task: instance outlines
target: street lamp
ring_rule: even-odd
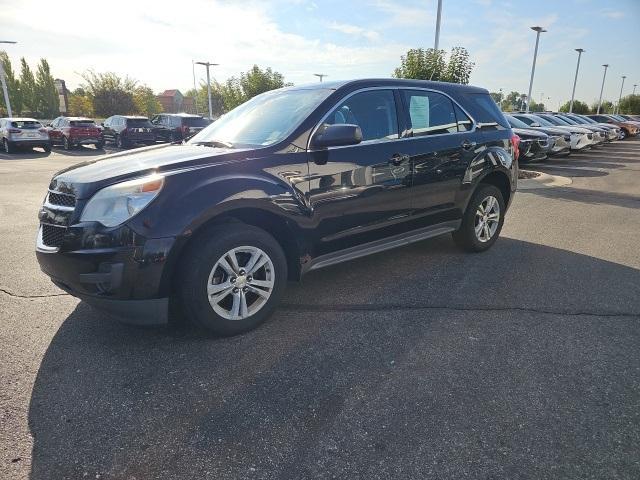
[[[316,73],[312,75],[319,77],[319,81],[322,82],[324,77],[329,76],[326,74],[318,74]]]
[[[434,45],[434,49],[437,53],[439,46],[440,28],[441,22],[442,0],[438,0],[437,16],[436,23],[435,40]]]
[[[632,95],[635,95],[637,84],[635,84],[633,85],[634,89],[633,87],[633,91]]]
[[[194,62],[197,64],[202,65],[206,67],[207,81],[208,104],[209,110],[209,119],[213,119],[212,110],[211,88],[210,77],[210,66],[218,66],[219,64],[212,63],[208,62]]]
[[[602,98],[605,81],[607,69],[609,66],[609,64],[603,64],[602,66],[604,67],[604,71],[601,89],[598,105],[597,112],[597,114],[600,114],[601,106],[602,102]]]
[[[530,28],[537,32],[534,53],[532,68],[531,73],[529,89],[527,99],[526,113],[529,113],[529,109],[530,105],[532,89],[535,70],[538,49],[540,33],[547,32],[543,27],[536,26]]]
[[[579,69],[580,63],[581,55],[585,50],[581,48],[578,48],[574,50],[578,52],[578,57],[577,64],[572,93],[570,105],[569,109],[569,113],[572,113],[573,106],[576,86]]]
[[[3,92],[4,96],[5,104],[7,108],[8,117],[12,117],[12,113],[9,96],[8,88],[6,82],[6,77],[3,64],[0,60],[0,80],[2,84]],[[0,40],[0,44],[16,44],[16,41],[12,41]]]
[[[621,78],[622,78],[621,88],[620,91],[619,98],[617,106],[617,110],[616,113],[619,114],[620,112],[620,105],[622,94],[623,89],[626,76],[623,75]]]

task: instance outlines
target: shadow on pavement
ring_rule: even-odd
[[[609,205],[630,208],[640,208],[640,195],[634,195],[597,190],[579,188],[563,187],[558,187],[554,188],[529,189],[525,193],[531,193],[548,198],[557,199],[563,199],[586,204]]]
[[[504,238],[485,254],[461,254],[448,238],[440,238],[316,272],[290,288],[284,306],[260,329],[232,339],[215,339],[188,328],[143,330],[108,322],[104,316],[81,302],[58,330],[41,362],[30,403],[29,424],[34,440],[31,478],[212,478],[498,478],[608,478],[638,475],[637,450],[640,433],[638,412],[640,353],[640,270],[563,250]],[[605,318],[594,314],[635,314]],[[560,315],[542,314],[537,311],[564,312]]]

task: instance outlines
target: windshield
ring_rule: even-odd
[[[33,120],[15,120],[11,122],[11,126],[14,128],[27,129],[38,129],[42,127],[42,125],[40,122]]]
[[[255,97],[226,114],[193,137],[188,143],[194,144],[214,142],[234,146],[240,145],[259,146],[266,146],[274,144],[284,139],[325,99],[334,91],[330,89],[317,89],[286,90],[277,90],[264,93]]]
[[[588,123],[593,124],[597,124],[598,122],[588,117],[581,117],[582,119]]]
[[[586,124],[589,123],[585,121],[584,118],[575,116],[569,116],[569,118],[577,124]]]
[[[624,119],[624,118],[617,115],[611,115],[609,116],[619,121],[626,121],[626,119]]]
[[[552,127],[557,125],[548,121],[544,118],[536,115],[530,115],[529,117],[538,123],[542,126]]]
[[[510,115],[506,115],[506,117],[509,123],[512,128],[532,128],[524,122]]]
[[[554,118],[557,118],[571,125],[576,125],[579,123],[573,119],[566,116],[557,116]]]

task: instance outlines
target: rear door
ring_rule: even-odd
[[[382,238],[403,231],[402,224],[409,219],[411,204],[411,174],[408,158],[403,153],[403,143],[400,139],[399,117],[393,89],[370,89],[350,94],[331,110],[323,120],[323,124],[357,124],[363,132],[363,142],[356,145],[329,148],[309,153],[310,190],[307,195],[315,223],[313,230],[317,235],[318,254],[323,254]]]
[[[415,219],[425,226],[458,219],[462,213],[457,207],[457,193],[460,191],[464,175],[475,154],[477,145],[474,139],[473,122],[465,112],[447,96],[437,91],[402,89],[401,96],[406,114],[409,139],[404,141],[403,150],[409,155],[411,168],[413,173],[412,206]]]

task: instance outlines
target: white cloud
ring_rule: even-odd
[[[601,12],[602,15],[613,19],[620,19],[625,17],[625,12],[623,11],[614,10],[606,9]]]
[[[346,34],[365,38],[370,41],[378,40],[380,36],[379,33],[373,30],[369,30],[355,25],[348,24],[335,22],[332,22],[326,25],[330,29],[341,32]]]

